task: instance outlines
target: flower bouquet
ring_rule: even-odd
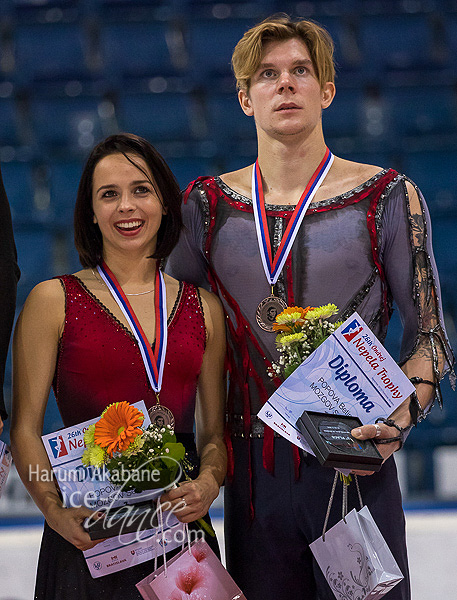
[[[171,426],[161,427],[153,423],[144,428],[144,416],[141,411],[125,401],[111,404],[103,412],[98,421],[90,425],[84,433],[85,449],[81,459],[84,467],[92,467],[108,475],[109,481],[121,491],[142,493],[148,490],[157,490],[157,496],[162,489],[173,486],[181,477],[185,460],[185,447],[177,441]],[[148,500],[132,505],[117,507],[112,507],[100,518],[95,514],[85,522],[85,526],[92,539],[99,539],[146,529],[158,526],[155,501]]]
[[[178,442],[171,426],[159,426],[153,423],[143,428],[144,414],[126,401],[112,403],[103,412],[99,420],[88,427],[84,434],[85,450],[81,458],[83,465],[107,472],[110,482],[124,492],[133,491],[139,493],[149,490],[158,490],[158,496],[161,490],[173,487],[183,477],[189,481],[188,471],[192,471],[192,466],[186,457],[185,447]],[[157,526],[156,504],[149,500],[130,506],[126,506],[106,512],[104,519],[89,519],[86,526],[93,540]],[[213,537],[216,533],[203,519],[197,519],[198,525]]]
[[[280,357],[278,362],[272,364],[269,374],[272,378],[283,375],[285,379],[298,368],[302,362],[340,326],[342,322],[331,323],[328,319],[338,313],[338,308],[333,303],[317,307],[289,307],[277,315],[272,331],[278,332],[276,339],[276,344]]]
[[[144,416],[142,412],[124,401],[111,404],[105,409],[97,422],[89,426],[84,435],[86,447],[82,457],[82,462],[86,467],[91,466],[99,469],[103,467],[109,472],[109,481],[122,487],[123,491],[133,490],[139,492],[151,489],[165,488],[173,484],[180,475],[181,465],[185,456],[185,447],[176,441],[173,429],[169,426],[162,427],[152,424],[143,429]]]

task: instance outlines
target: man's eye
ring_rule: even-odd
[[[274,75],[274,71],[269,69],[264,71],[263,76],[267,78],[272,78]]]
[[[306,67],[299,67],[296,69],[296,73],[300,75],[305,74],[307,71]]]

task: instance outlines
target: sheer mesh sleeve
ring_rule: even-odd
[[[206,235],[205,219],[206,207],[205,209],[206,197],[201,191],[201,186],[197,183],[192,189],[187,198],[184,194],[185,200],[182,207],[184,227],[177,245],[166,262],[165,272],[176,279],[185,281],[206,289],[210,289],[207,272],[208,267],[204,252],[204,247]]]
[[[436,396],[441,406],[441,396],[438,382],[449,372],[452,387],[455,388],[455,376],[453,372],[454,357],[446,334],[443,317],[438,274],[433,255],[430,220],[428,210],[421,192],[412,182],[402,179],[392,192],[381,222],[381,253],[390,290],[399,310],[404,330],[401,350],[400,363],[410,378],[417,378],[436,384]],[[412,400],[417,406],[411,410],[413,420],[417,421],[424,417],[433,404],[433,399],[425,408],[421,406],[414,394]]]

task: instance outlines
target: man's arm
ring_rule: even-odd
[[[196,186],[194,187],[183,204],[182,209],[184,226],[177,245],[172,252],[166,263],[165,272],[176,279],[185,281],[209,290],[210,286],[208,280],[208,264],[204,252],[204,246],[206,237],[202,202],[205,202]]]
[[[13,233],[11,214],[0,170],[0,221],[2,224],[2,232],[0,238],[0,297],[2,300],[2,307],[0,319],[0,421],[7,418],[7,413],[5,408],[3,391],[5,368],[9,344],[15,312],[17,281],[18,282],[20,272],[17,263],[17,256]]]
[[[427,415],[436,399],[441,403],[439,383],[446,373],[452,371],[454,359],[444,326],[439,280],[432,249],[430,220],[427,207],[421,193],[408,181],[397,186],[387,204],[379,234],[381,245],[382,260],[391,292],[399,310],[404,328],[400,359],[399,363],[416,388],[416,392],[397,408],[390,417],[401,430],[415,425]],[[399,442],[378,446],[385,459],[400,446]],[[376,437],[376,429],[373,424],[362,427],[363,434],[355,437],[363,439]],[[381,439],[397,437],[400,432],[396,429],[383,424]]]

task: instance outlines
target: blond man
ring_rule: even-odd
[[[269,329],[269,307],[278,310],[284,305],[317,306],[331,302],[339,307],[338,319],[345,319],[356,310],[380,339],[384,339],[394,298],[405,322],[400,363],[417,388],[417,394],[400,406],[386,423],[365,426],[355,433],[360,439],[376,438],[385,461],[380,472],[360,479],[362,494],[404,574],[404,580],[389,593],[390,600],[408,600],[410,595],[403,511],[393,453],[401,446],[411,426],[424,418],[439,390],[437,383],[451,368],[453,360],[441,317],[439,285],[430,243],[427,209],[420,191],[409,179],[393,170],[332,157],[327,148],[322,128],[322,113],[333,102],[335,94],[332,40],[326,31],[314,23],[273,16],[245,33],[235,48],[232,59],[241,110],[255,120],[258,144],[257,184],[252,185],[253,165],[215,177],[202,177],[188,186],[184,198],[185,231],[167,266],[172,276],[210,287],[222,300],[226,314],[230,384],[227,403],[227,443],[232,463],[225,489],[225,531],[228,568],[249,600],[334,600],[333,592],[311,556],[308,545],[321,535],[333,478],[332,469],[322,468],[313,456],[302,454],[285,439],[277,437],[255,415],[276,387],[268,376],[268,366],[278,358],[274,335]],[[321,170],[323,178],[300,224],[292,231],[293,242],[278,273],[267,270],[261,247],[269,244],[274,257],[288,224],[295,219],[294,210],[310,180]],[[262,202],[258,188],[263,190],[267,221],[263,223],[264,239],[255,224],[252,204]],[[341,518],[341,490],[330,516],[331,525]],[[348,500],[355,506],[355,488],[351,486]]]

